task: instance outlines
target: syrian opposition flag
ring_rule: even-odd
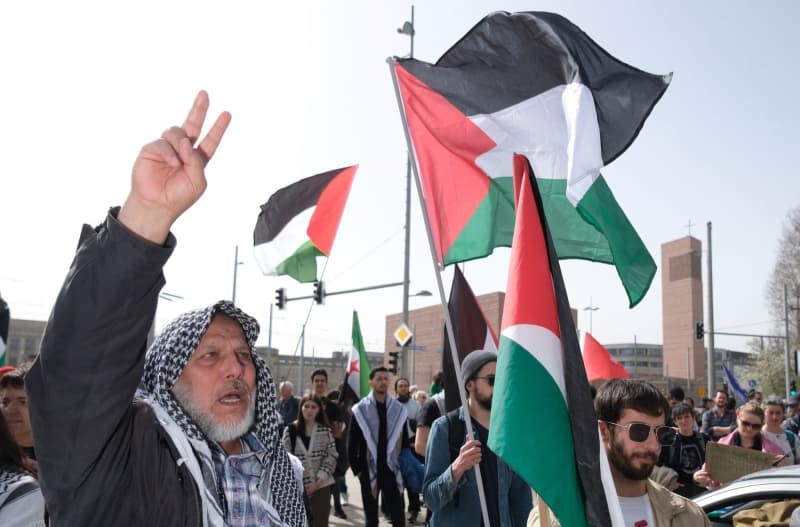
[[[584,337],[583,360],[585,367],[588,380],[590,383],[598,380],[619,379],[625,379],[629,378],[629,374],[625,368],[611,356],[607,349],[598,342],[590,333],[586,332]]]
[[[10,311],[8,305],[4,299],[0,295],[0,366],[5,365],[6,361],[6,345],[8,341],[8,337],[10,321]]]
[[[456,264],[448,304],[448,308],[456,341],[456,347],[458,352],[459,366],[466,355],[476,350],[484,350],[497,352],[497,338],[488,322],[469,285],[458,266]],[[445,331],[442,359],[442,368],[443,374],[446,412],[459,407],[461,403],[449,340]]]
[[[499,347],[488,444],[490,448],[530,485],[549,506],[564,527],[605,526],[616,525],[610,518],[609,510],[619,511],[613,481],[601,476],[601,450],[596,417],[558,262],[547,228],[549,223],[541,212],[542,203],[525,158],[517,155],[514,159],[515,170],[516,218]]]
[[[370,368],[364,345],[357,313],[355,310],[353,313],[352,334],[352,344],[348,360],[345,371],[345,378],[344,389],[340,394],[340,402],[345,402],[347,408],[368,394],[370,390],[369,381]]]
[[[599,170],[624,152],[635,138],[653,107],[665,91],[672,76],[652,75],[630,66],[611,56],[575,25],[557,14],[532,12],[516,13],[496,12],[483,19],[433,65],[411,59],[395,60],[393,68],[412,151],[415,155],[438,262],[443,265],[487,256],[498,246],[510,246],[514,224],[514,205],[511,179],[512,153],[521,153],[529,159],[539,183],[545,211],[559,258],[585,259],[615,265],[632,307],[644,297],[655,273],[656,264],[615,199]]]
[[[306,178],[275,192],[261,208],[254,232],[255,255],[264,275],[288,275],[300,282],[311,282],[317,279],[316,256],[329,256],[357,166],[353,165]]]

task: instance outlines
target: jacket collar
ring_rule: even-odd
[[[649,479],[646,482],[647,492],[655,517],[659,517],[671,519],[686,510],[686,504],[683,498],[678,495],[673,493],[663,486]]]

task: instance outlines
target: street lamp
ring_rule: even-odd
[[[589,311],[590,323],[590,329],[589,333],[593,333],[592,322],[592,314],[593,312],[598,310],[599,308],[600,307],[593,306],[592,299],[592,297],[590,297],[590,301],[589,306],[583,308],[583,311]]]
[[[238,266],[243,264],[245,262],[239,261],[238,256],[238,244],[235,247],[235,252],[234,267],[233,276],[232,299],[232,304],[236,304],[237,277]]]

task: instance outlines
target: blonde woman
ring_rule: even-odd
[[[335,482],[333,475],[336,465],[337,453],[332,429],[323,410],[323,403],[318,396],[307,394],[302,398],[297,420],[289,424],[284,431],[283,444],[288,451],[299,458],[303,466],[303,481],[306,493],[309,498],[309,505],[312,517],[311,527],[327,527],[330,508],[331,485]]]

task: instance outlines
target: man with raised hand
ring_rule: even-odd
[[[181,315],[164,329],[145,356],[147,336],[164,281],[162,270],[176,243],[170,231],[174,222],[201,197],[206,187],[205,168],[218,147],[230,121],[230,113],[222,112],[201,141],[200,136],[208,108],[208,94],[200,91],[183,125],[166,129],[161,138],[143,147],[134,165],[129,195],[120,209],[112,208],[104,222],[94,229],[84,226],[76,255],[54,307],[37,358],[26,379],[42,487],[52,525],[179,526],[266,525],[307,526],[298,469],[279,443],[275,387],[269,368],[253,351],[259,329],[257,322],[227,301]]]

